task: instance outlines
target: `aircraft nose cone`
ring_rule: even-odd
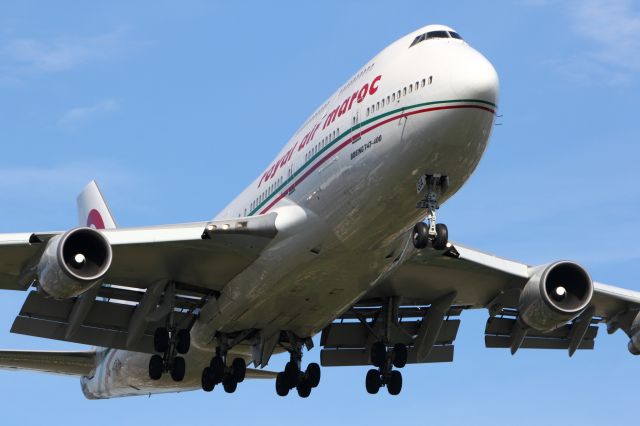
[[[483,101],[497,104],[499,92],[499,81],[497,73],[492,64],[482,55],[471,48],[468,48],[451,58],[450,68],[451,72],[451,77],[450,82],[451,88],[458,98]]]

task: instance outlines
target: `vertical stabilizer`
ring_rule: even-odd
[[[98,229],[112,229],[116,228],[116,224],[106,202],[103,197],[97,184],[95,181],[91,181],[82,191],[77,198],[77,204],[79,219],[79,225],[91,227]]]

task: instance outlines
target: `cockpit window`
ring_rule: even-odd
[[[420,35],[416,37],[410,46],[411,47],[425,40],[440,38],[447,38],[452,37],[458,39],[462,39],[457,33],[453,32],[449,32],[442,30],[438,30],[436,31],[431,31]]]
[[[426,34],[426,39],[441,38],[449,38],[449,33],[446,31],[432,31],[427,33]]]

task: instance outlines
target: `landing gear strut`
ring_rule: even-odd
[[[156,354],[151,357],[149,364],[149,377],[153,380],[158,380],[162,377],[163,373],[169,373],[174,381],[179,382],[183,380],[186,372],[186,364],[184,358],[176,354],[185,354],[189,351],[190,345],[190,334],[188,330],[184,329],[177,330],[171,327],[158,327],[154,333],[154,350],[162,355]]]
[[[307,398],[311,393],[312,389],[318,386],[321,378],[321,373],[320,366],[316,363],[310,363],[304,372],[301,367],[303,345],[306,345],[309,350],[313,346],[310,339],[303,340],[299,339],[291,333],[287,333],[290,346],[289,351],[291,360],[287,363],[283,372],[278,373],[276,380],[276,393],[283,397],[288,395],[289,391],[295,388],[301,398]]]
[[[427,175],[423,175],[418,181],[416,188],[419,194],[424,192],[425,194],[422,200],[415,207],[427,210],[427,214],[426,219],[428,223],[420,222],[415,225],[412,234],[412,241],[415,248],[420,249],[425,249],[430,241],[433,248],[437,250],[443,250],[447,247],[448,241],[448,230],[446,225],[437,223],[437,218],[436,211],[439,209],[438,196],[448,189],[448,177],[444,176]]]
[[[221,382],[226,393],[232,393],[236,391],[238,384],[244,381],[246,373],[246,361],[242,358],[234,358],[230,365],[228,365],[228,353],[229,345],[227,339],[221,338],[222,344],[216,350],[216,354],[211,360],[209,365],[203,369],[201,380],[202,389],[207,392],[211,392]]]
[[[370,355],[371,362],[378,369],[370,369],[367,373],[365,383],[367,392],[371,394],[376,394],[382,386],[386,386],[390,395],[397,395],[401,392],[402,386],[402,376],[400,372],[392,368],[403,368],[407,362],[408,353],[406,345],[402,343],[397,343],[390,350],[384,342],[380,341],[373,344],[371,348]]]

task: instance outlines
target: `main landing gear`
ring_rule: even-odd
[[[229,363],[228,351],[236,344],[244,338],[244,335],[236,338],[235,340],[226,335],[217,335],[219,345],[217,346],[215,355],[211,360],[208,366],[203,369],[201,377],[201,381],[202,389],[207,392],[211,392],[221,382],[226,393],[233,393],[236,391],[238,384],[244,381],[246,373],[246,361],[240,357],[235,358]]]
[[[397,395],[401,392],[402,386],[402,376],[401,371],[393,370],[393,366],[399,369],[404,367],[407,363],[408,353],[406,345],[402,343],[397,343],[390,350],[384,342],[380,341],[373,344],[371,348],[370,357],[372,364],[378,369],[370,369],[367,373],[365,383],[367,392],[371,394],[376,394],[382,386],[386,386],[388,392],[392,395]]]
[[[211,359],[209,366],[204,368],[202,372],[201,381],[202,389],[207,392],[211,392],[221,382],[226,393],[232,393],[236,391],[238,384],[244,381],[246,372],[246,361],[242,358],[234,358],[230,366],[227,363],[227,355],[218,349],[216,356]]]
[[[276,380],[276,393],[283,397],[288,395],[290,391],[295,388],[299,396],[306,399],[311,393],[312,389],[317,387],[320,384],[321,374],[320,366],[316,363],[310,363],[304,372],[301,368],[303,342],[309,350],[313,345],[310,339],[303,341],[295,337],[292,333],[288,333],[291,346],[289,349],[290,355],[290,361],[287,363],[283,372],[278,373]]]
[[[179,382],[183,380],[186,372],[186,366],[184,358],[177,354],[185,355],[189,350],[190,346],[190,332],[186,329],[175,330],[173,327],[158,327],[154,334],[154,350],[159,353],[152,356],[149,363],[149,377],[153,380],[158,380],[162,377],[163,373],[169,373],[174,381]]]
[[[417,187],[418,193],[425,191],[424,199],[417,203],[416,207],[428,210],[426,218],[428,223],[420,222],[415,225],[412,234],[412,240],[413,244],[416,249],[424,249],[431,243],[432,247],[437,250],[443,250],[447,248],[448,240],[448,229],[446,225],[437,223],[436,211],[439,209],[438,196],[448,188],[448,177],[444,176],[424,175],[418,180]]]

